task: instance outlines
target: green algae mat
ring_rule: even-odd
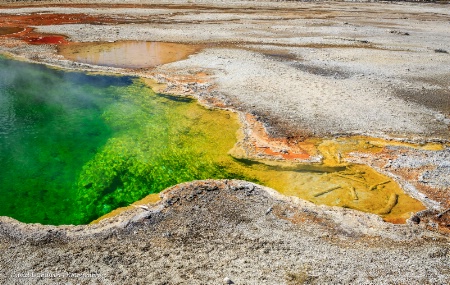
[[[406,194],[396,182],[365,165],[339,164],[328,163],[326,158],[322,164],[288,167],[279,167],[245,159],[236,160],[228,154],[236,142],[240,126],[237,115],[228,111],[207,109],[188,99],[155,94],[140,78],[58,70],[41,65],[26,63],[0,56],[0,216],[9,216],[23,222],[58,225],[65,224],[86,224],[119,207],[126,206],[150,194],[159,192],[178,183],[195,180],[232,178],[256,182],[273,188],[288,196],[296,196],[318,204],[344,207],[378,214],[388,221],[404,222],[412,213],[423,209],[423,205]],[[324,156],[330,149],[318,146]]]

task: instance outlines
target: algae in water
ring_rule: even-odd
[[[211,178],[252,178],[230,173],[222,164],[228,150],[233,146],[238,125],[237,118],[226,111],[210,110],[201,107],[194,102],[181,102],[157,95],[137,78],[86,74],[53,69],[40,65],[26,63],[0,58],[1,78],[0,87],[1,105],[0,154],[2,169],[0,176],[0,215],[7,215],[24,222],[37,222],[45,224],[84,224],[120,206],[127,205],[151,193],[155,193],[180,182]]]
[[[273,188],[286,195],[299,197],[320,204],[347,207],[373,213],[382,213],[385,220],[404,221],[410,214],[423,209],[423,205],[404,193],[397,183],[366,166],[348,164],[326,158],[323,165],[307,165],[302,168],[279,168],[257,162],[251,163],[234,159],[227,154],[236,142],[239,123],[236,115],[230,111],[205,109],[193,101],[181,100],[156,94],[137,77],[96,75],[58,70],[39,65],[20,62],[0,57],[0,163],[0,215],[7,215],[24,222],[37,222],[45,224],[85,224],[119,207],[128,205],[152,193],[157,193],[175,184],[194,180],[232,178],[253,181]],[[339,141],[328,146],[323,143],[316,148],[323,154],[339,151],[334,145],[338,144],[340,152],[346,153],[353,149],[353,144]],[[389,203],[389,197],[396,197],[395,203]],[[379,211],[389,205],[389,211]]]

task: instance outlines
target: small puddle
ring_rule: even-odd
[[[160,42],[124,41],[109,43],[77,43],[61,46],[59,49],[59,53],[68,59],[77,62],[103,66],[125,68],[149,68],[168,63],[185,59],[189,56],[201,50],[202,46],[176,43]]]
[[[404,222],[411,213],[425,209],[422,204],[404,193],[396,182],[364,165],[343,164],[332,159],[337,151],[344,151],[348,144],[321,143],[317,148],[324,153],[329,153],[324,164],[286,164],[270,165],[261,162],[233,158],[229,153],[240,135],[240,123],[236,114],[228,111],[206,109],[192,100],[155,94],[140,78],[89,74],[52,69],[42,65],[25,63],[0,57],[0,159],[2,167],[0,174],[0,215],[10,216],[24,222],[59,225],[64,224],[86,224],[120,207],[127,206],[153,193],[157,193],[178,183],[203,179],[242,179],[269,186],[285,194],[299,197],[316,203],[350,208],[379,214],[387,221]]]

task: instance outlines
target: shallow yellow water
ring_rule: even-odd
[[[119,67],[124,68],[147,68],[184,59],[200,50],[202,46],[175,43],[159,42],[129,41],[120,41],[109,43],[76,43],[65,45],[59,47],[59,53],[68,59],[73,61],[103,66]]]
[[[125,211],[128,210],[144,205],[149,205],[157,203],[160,199],[159,194],[151,194],[127,207],[121,207],[114,210],[105,215],[104,215],[93,221],[89,224],[94,224],[98,223],[102,220],[116,216]]]

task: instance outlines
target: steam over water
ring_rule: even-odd
[[[24,222],[37,222],[47,224],[78,224],[87,223],[121,206],[125,206],[150,194],[181,182],[211,178],[243,178],[247,177],[225,170],[221,162],[235,142],[238,125],[237,119],[231,112],[206,110],[194,102],[157,95],[137,78],[99,75],[62,71],[35,64],[31,64],[0,58],[0,215],[7,215]],[[217,137],[216,129],[221,129],[220,138]]]

